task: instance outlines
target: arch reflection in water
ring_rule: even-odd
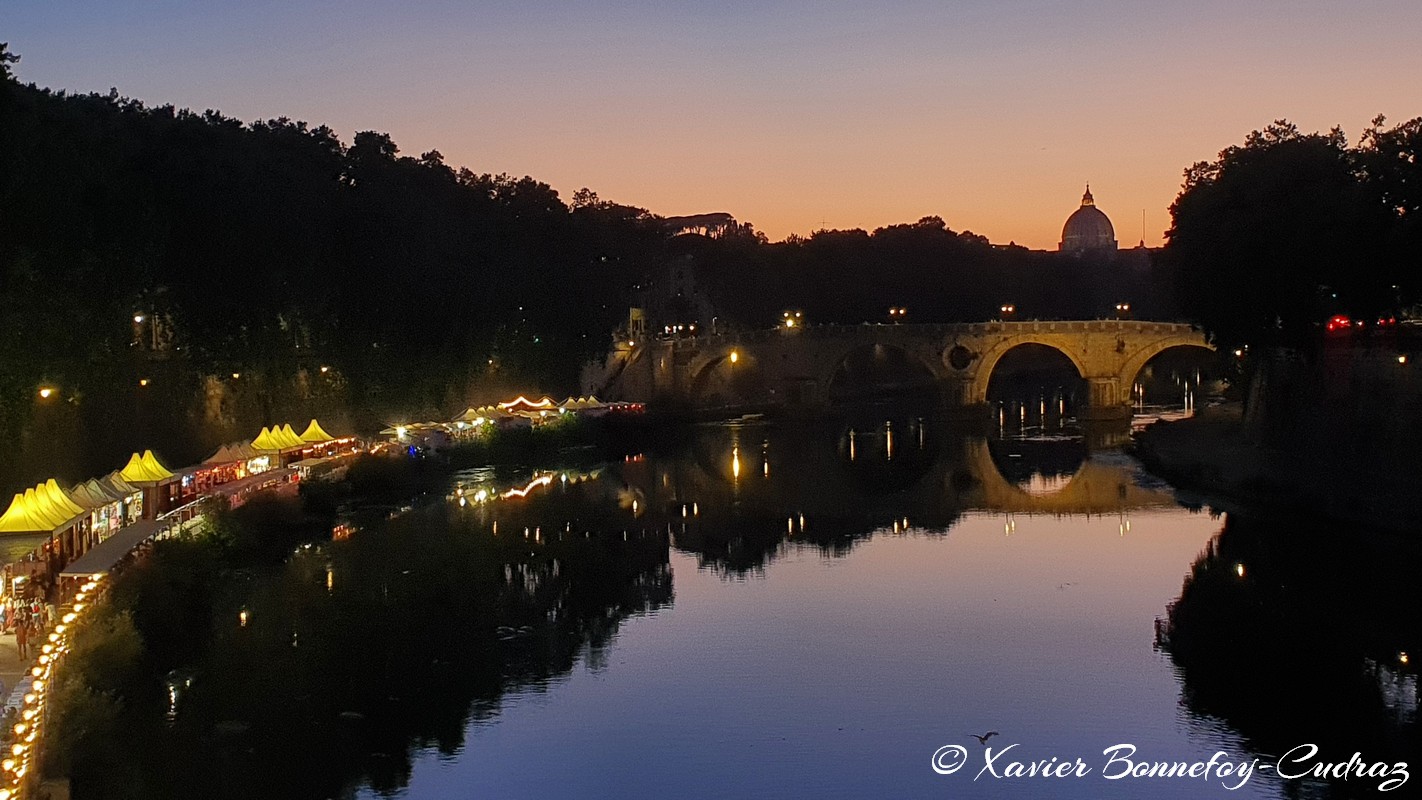
[[[797,546],[817,546],[830,555],[846,553],[861,539],[880,531],[906,530],[905,518],[912,519],[918,532],[943,535],[963,513],[1106,515],[1119,519],[1123,534],[1131,509],[1175,507],[1172,493],[1139,485],[1132,461],[1118,453],[1090,455],[1081,438],[1058,437],[1036,442],[999,442],[955,433],[917,416],[784,431],[765,425],[707,426],[685,456],[652,456],[659,478],[642,487],[651,508],[672,508],[674,547],[698,554],[702,564],[735,573],[761,570],[781,552],[787,538],[793,537]],[[778,462],[791,466],[746,478],[727,477],[724,459],[736,460],[740,441],[751,439],[768,440]],[[679,509],[696,500],[706,512],[689,524]],[[785,520],[802,516],[815,522],[804,534]]]

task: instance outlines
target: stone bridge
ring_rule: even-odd
[[[702,409],[814,408],[829,405],[831,384],[837,372],[856,354],[894,349],[923,369],[946,410],[968,410],[986,406],[989,381],[1001,357],[1018,346],[1032,344],[1050,347],[1069,359],[1088,386],[1087,407],[1077,415],[1085,419],[1119,419],[1130,415],[1130,390],[1146,362],[1168,349],[1179,347],[1211,348],[1201,331],[1187,324],[1126,320],[1088,321],[1004,321],[952,324],[873,324],[782,327],[766,331],[618,343],[610,353],[602,375],[587,382],[586,389],[605,397]]]

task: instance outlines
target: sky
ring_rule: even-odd
[[[330,125],[347,141],[359,130],[386,131],[409,156],[438,148],[448,163],[481,172],[528,175],[552,185],[566,199],[585,186],[605,199],[671,215],[725,211],[776,239],[824,228],[872,228],[934,216],[998,242],[1053,249],[1087,182],[1126,247],[1144,241],[1160,245],[1183,171],[1276,119],[1288,118],[1307,131],[1341,126],[1353,141],[1378,113],[1395,122],[1422,115],[1422,4],[1414,0],[1210,0],[1163,2],[1132,0],[943,0],[920,2],[609,0],[605,2],[400,2],[5,0],[0,5],[0,39],[23,58],[16,71],[23,82],[78,92],[118,90],[122,95],[248,119],[285,117]]]

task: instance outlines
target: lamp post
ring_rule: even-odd
[[[1125,302],[1115,304],[1116,319],[1124,319],[1128,318],[1131,307],[1129,303],[1123,303]]]
[[[1002,304],[999,309],[1002,320],[1009,320],[1015,318],[1016,309],[1015,304]]]

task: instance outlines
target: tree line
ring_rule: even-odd
[[[602,353],[629,308],[666,293],[668,266],[690,262],[720,325],[762,329],[796,308],[811,322],[891,321],[888,308],[906,308],[908,323],[989,320],[1010,303],[1019,318],[1097,318],[1128,301],[1135,316],[1202,321],[1224,342],[1259,341],[1282,330],[1305,329],[1334,306],[1368,314],[1400,309],[1415,301],[1419,235],[1418,120],[1385,129],[1380,118],[1353,147],[1339,133],[1305,134],[1282,122],[1188,170],[1163,258],[1137,249],[1113,258],[1073,258],[992,242],[933,217],[872,230],[824,230],[774,243],[744,222],[716,236],[669,236],[661,217],[645,209],[602,200],[588,188],[566,201],[543,181],[451,166],[437,150],[406,156],[384,132],[360,131],[347,143],[325,126],[283,118],[250,122],[108,94],[72,94],[21,83],[13,68],[18,58],[0,44],[0,427],[0,478],[7,487],[54,474],[74,479],[116,466],[131,448],[153,446],[179,464],[199,458],[222,441],[251,437],[261,425],[315,415],[346,431],[371,432],[392,421],[430,418],[516,391],[576,392],[579,367]]]
[[[1379,115],[1353,145],[1341,129],[1306,134],[1289,121],[1278,121],[1248,135],[1242,144],[1225,148],[1216,159],[1186,168],[1182,191],[1172,206],[1164,260],[1185,312],[1208,327],[1222,344],[1232,347],[1251,343],[1296,345],[1316,340],[1325,321],[1336,313],[1373,324],[1378,320],[1415,315],[1422,284],[1422,136],[1422,117],[1389,127]]]

